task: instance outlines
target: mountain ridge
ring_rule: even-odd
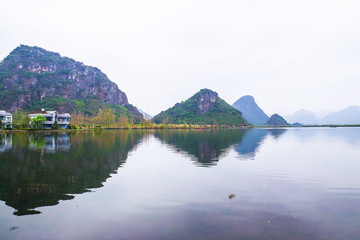
[[[304,124],[310,125],[319,124],[360,124],[360,106],[354,105],[345,108],[341,110],[328,113],[328,114],[321,118],[316,116],[315,113],[312,112],[308,110],[301,109],[297,111],[293,114],[287,117],[290,123],[298,122]]]
[[[126,94],[99,69],[95,67],[83,65],[83,63],[67,57],[62,57],[59,53],[48,51],[39,47],[33,47],[21,45],[16,48],[6,57],[0,62],[0,108],[12,112],[19,110],[33,111],[43,108],[56,110],[65,112],[82,111],[89,115],[94,115],[98,109],[108,107],[112,108],[116,111],[126,113],[129,117],[133,116],[139,120],[142,118],[142,114],[133,106],[128,101]]]

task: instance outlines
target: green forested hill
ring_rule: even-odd
[[[182,102],[177,104],[165,111],[164,111],[157,115],[152,119],[154,123],[193,124],[200,124],[223,125],[234,125],[238,126],[243,125],[248,125],[247,121],[243,118],[240,112],[232,107],[219,97],[217,93],[208,89],[202,89],[190,98]]]
[[[273,114],[265,124],[265,125],[272,126],[287,126],[289,125],[284,118],[277,114]]]

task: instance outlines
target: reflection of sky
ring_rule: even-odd
[[[93,192],[75,196],[74,200],[60,202],[57,206],[40,208],[43,214],[36,216],[18,217],[11,215],[12,211],[1,203],[0,234],[8,239],[39,239],[39,236],[46,236],[50,239],[272,239],[336,239],[357,240],[360,233],[360,142],[349,144],[346,131],[333,137],[333,132],[323,131],[316,129],[317,133],[303,141],[299,136],[310,129],[288,129],[280,138],[266,137],[256,152],[255,161],[238,161],[234,154],[220,155],[218,164],[210,168],[195,167],[188,156],[171,151],[153,136],[143,143],[128,157],[127,163],[108,179],[102,188],[97,189]],[[19,231],[9,232],[11,226],[20,226]],[[232,193],[237,195],[232,201],[227,196]],[[352,129],[358,133],[360,129]]]
[[[316,137],[324,137],[333,141],[338,141],[345,142],[348,144],[354,145],[359,144],[360,140],[360,128],[340,127],[336,128],[296,128],[291,130],[293,130],[292,134],[300,141],[305,142],[313,139]]]

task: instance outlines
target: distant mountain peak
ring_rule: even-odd
[[[265,125],[272,126],[288,126],[289,124],[285,119],[278,114],[273,114],[270,118],[266,123]]]
[[[137,109],[143,116],[145,120],[149,120],[152,119],[152,116],[146,112],[138,108]]]
[[[244,95],[244,96],[240,98],[245,99],[255,102],[255,100],[253,96],[249,95]]]
[[[321,119],[321,123],[324,124],[360,124],[360,106],[353,105],[339,111],[330,113],[323,118]]]
[[[326,116],[322,118],[318,118],[314,113],[308,110],[302,109],[301,109],[297,111],[293,114],[287,117],[288,121],[292,123],[298,122],[306,125],[319,124],[360,124],[360,106],[353,105],[346,108],[345,109],[327,114]]]
[[[245,119],[249,122],[255,125],[263,125],[269,118],[264,112],[257,104],[255,101],[254,97],[250,95],[245,95],[237,100],[232,106],[236,109],[240,111]]]
[[[316,115],[312,112],[308,110],[304,109],[300,109],[293,114],[287,117],[287,118],[290,123],[294,123],[311,124],[317,124],[319,120],[318,119]]]

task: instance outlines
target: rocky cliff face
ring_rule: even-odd
[[[20,109],[25,109],[32,110],[31,108],[38,105],[33,102],[40,102],[55,98],[75,100],[84,99],[95,99],[107,104],[119,105],[124,106],[129,104],[126,94],[119,89],[116,84],[110,81],[107,76],[96,67],[86,66],[82,63],[66,57],[61,57],[59,53],[50,52],[38,47],[31,47],[22,45],[11,52],[0,64],[0,108],[13,112]],[[63,109],[70,111],[72,109]]]
[[[207,89],[203,89],[197,97],[196,101],[197,109],[197,113],[200,115],[207,113],[210,110],[214,108],[216,100],[218,96],[218,94],[217,93]]]

